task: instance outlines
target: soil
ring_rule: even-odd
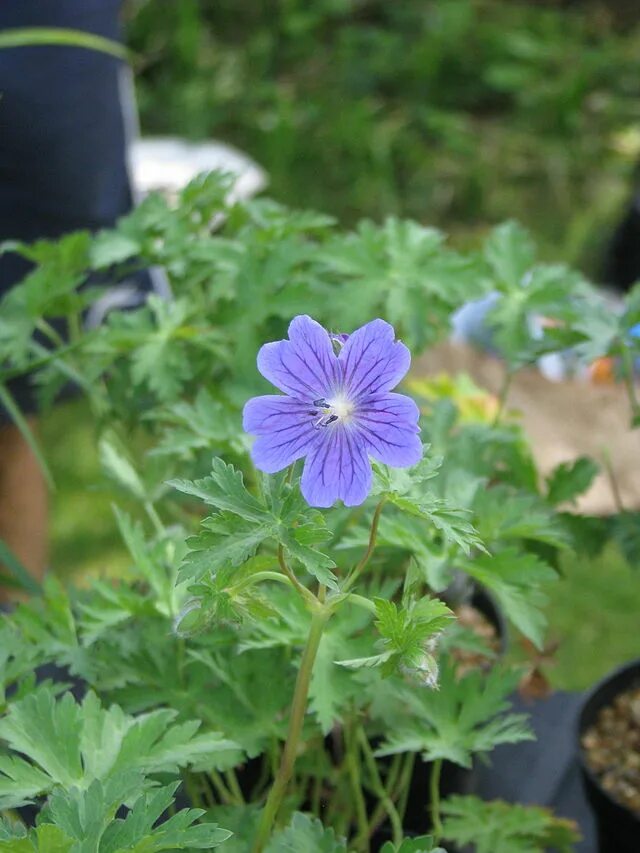
[[[535,458],[544,477],[557,465],[583,455],[590,456],[602,465],[604,448],[609,453],[611,466],[621,501],[627,510],[640,509],[640,440],[637,432],[630,429],[630,414],[625,389],[621,384],[595,384],[584,379],[573,379],[557,382],[548,381],[536,368],[519,371],[514,378],[508,400],[508,410],[515,411],[531,441]],[[447,343],[437,346],[415,364],[414,375],[433,376],[444,372],[452,374],[466,372],[480,386],[494,394],[498,393],[504,376],[504,364],[497,358],[465,345]],[[589,491],[578,502],[579,512],[597,515],[617,512],[616,501],[608,476],[603,472],[597,477]]]
[[[601,709],[594,725],[588,729],[581,738],[587,764],[598,779],[600,785],[612,797],[640,817],[640,683],[632,688],[618,695],[612,704]]]

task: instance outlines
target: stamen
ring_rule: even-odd
[[[318,399],[313,401],[313,406],[321,408],[328,408],[328,404],[326,400],[324,398],[320,398]]]

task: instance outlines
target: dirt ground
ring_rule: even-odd
[[[542,473],[546,474],[559,463],[585,455],[593,458],[603,467],[603,449],[607,449],[622,505],[627,509],[640,509],[640,432],[629,429],[629,408],[624,387],[620,385],[598,385],[577,379],[558,382],[550,382],[536,370],[522,371],[514,378],[508,400],[508,409],[520,412],[525,429],[532,443],[535,456]],[[445,373],[467,372],[479,386],[497,394],[501,385],[504,367],[498,359],[461,344],[446,343],[432,350],[416,364],[416,372],[424,376]],[[610,478],[603,471],[579,503],[580,511],[591,514],[607,514],[617,511]]]

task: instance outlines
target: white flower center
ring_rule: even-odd
[[[317,427],[326,427],[341,421],[344,423],[350,420],[354,412],[355,407],[352,401],[342,395],[338,395],[330,400],[322,398],[315,400],[313,404],[317,410],[310,413],[315,417],[319,416],[314,425]]]
[[[330,407],[332,413],[336,415],[341,420],[348,420],[354,412],[354,404],[344,396],[338,396],[328,401],[329,409]]]

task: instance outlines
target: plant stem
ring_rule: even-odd
[[[303,586],[288,565],[285,558],[283,546],[279,544],[278,551],[278,561],[281,568],[296,590],[305,600],[314,605],[317,604],[317,599],[310,590]]]
[[[245,799],[241,789],[235,772],[233,768],[231,768],[224,774],[228,787],[238,804],[245,805]]]
[[[153,504],[150,500],[144,501],[144,509],[151,522],[158,537],[163,539],[166,535],[166,529],[159,516]]]
[[[368,545],[365,553],[347,578],[343,587],[342,591],[347,592],[354,584],[368,563],[375,549],[378,529],[381,513],[387,498],[383,497],[376,507],[372,520]]]
[[[346,748],[346,762],[349,775],[352,796],[355,804],[358,832],[354,842],[356,849],[365,853],[369,853],[369,826],[367,810],[362,789],[358,756],[358,744],[353,729],[353,724],[349,724],[345,729]]]
[[[508,397],[514,375],[514,371],[510,368],[506,368],[501,387],[498,396],[498,407],[493,422],[494,427],[499,425],[505,410]]]
[[[233,589],[237,592],[241,591],[250,586],[263,581],[272,581],[289,585],[293,585],[289,577],[277,572],[265,570],[266,571],[257,572],[236,585]]]
[[[362,727],[358,727],[358,738],[368,771],[371,777],[372,787],[374,791],[383,805],[389,817],[392,827],[393,839],[394,845],[399,846],[402,840],[403,832],[401,819],[383,784],[376,761],[365,733]]]
[[[328,608],[317,608],[312,616],[310,628],[297,676],[290,714],[289,728],[279,768],[262,813],[252,853],[262,853],[270,835],[294,768],[299,741],[307,708],[309,687],[314,664],[324,629],[331,614]]]
[[[432,827],[436,843],[438,843],[442,836],[442,826],[440,812],[440,779],[442,767],[442,759],[438,759],[433,762],[431,770],[430,783],[430,802],[432,822]]]
[[[377,616],[377,610],[374,602],[364,597],[354,593],[349,593],[345,600],[350,602],[368,611],[375,616]]]
[[[402,821],[404,819],[407,806],[412,776],[415,764],[416,757],[416,753],[409,753],[406,758],[399,783],[399,796],[398,811]]]
[[[183,779],[185,787],[191,803],[192,807],[197,808],[201,808],[203,804],[201,796],[193,774],[187,770],[183,770]]]
[[[219,772],[215,770],[211,770],[209,774],[212,783],[223,804],[230,805],[234,803],[234,799],[226,787]]]

